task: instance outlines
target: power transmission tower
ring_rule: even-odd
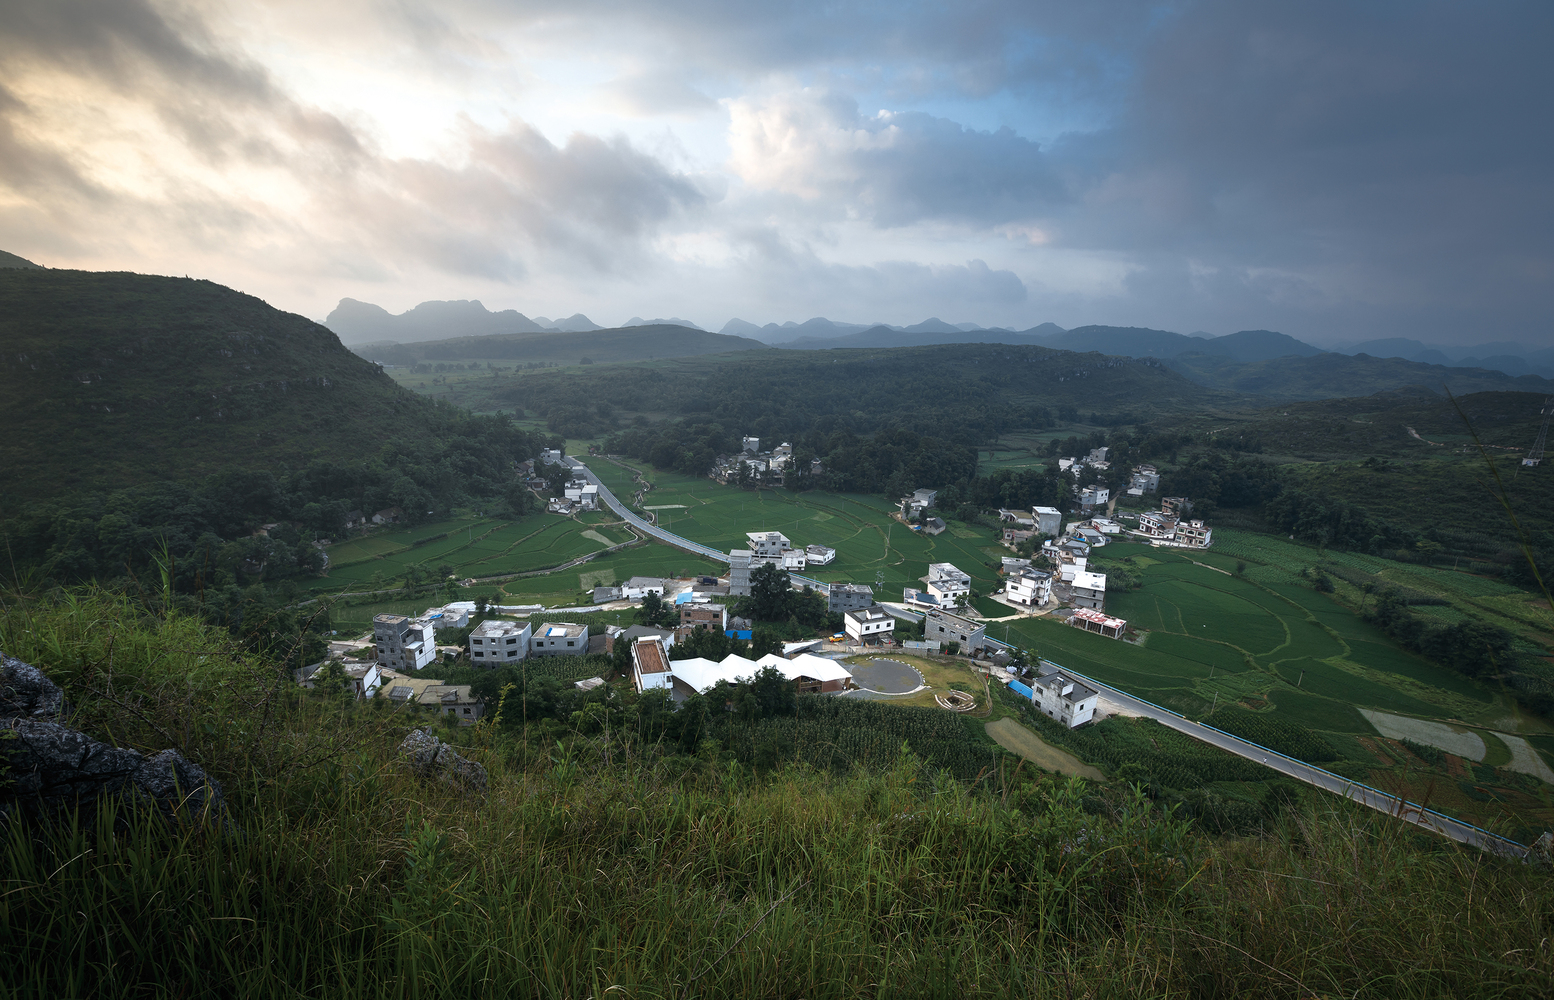
[[[1551,416],[1554,416],[1554,396],[1545,399],[1545,404],[1541,412],[1543,419],[1540,430],[1534,445],[1523,459],[1521,465],[1529,467],[1535,467],[1539,465],[1544,455],[1547,435]]]

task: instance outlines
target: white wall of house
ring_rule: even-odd
[[[532,636],[530,647],[531,653],[537,655],[581,655],[587,653],[589,641],[587,626],[572,626],[565,623],[548,623],[542,625]]]
[[[1071,728],[1092,721],[1097,700],[1097,693],[1060,674],[1055,674],[1039,678],[1033,686],[1033,701],[1043,713]]]
[[[473,665],[495,668],[508,664],[521,662],[529,654],[532,635],[531,627],[528,622],[521,623],[493,620],[488,620],[479,624],[470,632],[468,649],[470,661]]]
[[[792,548],[790,540],[782,533],[773,531],[764,532],[747,532],[747,541],[749,545],[749,549],[754,556],[780,556],[783,552]]]
[[[861,642],[870,639],[889,638],[893,634],[895,618],[883,609],[877,606],[869,608],[846,612],[844,616],[844,627],[847,634],[855,641]]]
[[[378,664],[392,669],[409,670],[420,669],[436,659],[436,649],[434,625],[430,619],[388,614],[380,614],[374,618],[374,645]]]
[[[1091,608],[1095,610],[1104,610],[1106,583],[1105,574],[1083,572],[1076,574],[1072,588],[1073,602],[1076,606]]]
[[[1049,602],[1051,597],[1052,578],[1050,574],[1032,570],[1017,571],[1009,576],[1006,586],[1006,595],[1011,600],[1034,607],[1038,607]]]

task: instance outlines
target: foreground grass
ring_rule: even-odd
[[[1334,802],[1290,810],[1253,840],[1205,839],[1135,795],[1064,780],[994,774],[966,784],[927,771],[906,751],[890,770],[838,778],[792,766],[756,775],[706,745],[693,757],[666,755],[622,732],[539,740],[484,727],[445,734],[491,770],[491,789],[480,799],[416,781],[394,751],[413,720],[383,712],[291,698],[210,635],[184,623],[138,618],[125,606],[95,598],[52,607],[12,608],[0,622],[0,645],[49,669],[79,702],[82,724],[115,729],[119,742],[151,749],[171,735],[224,781],[233,806],[234,830],[136,820],[118,834],[107,816],[94,825],[5,830],[0,852],[0,933],[7,959],[0,989],[13,996],[1002,996],[1541,997],[1554,977],[1554,901],[1547,869],[1468,852]]]

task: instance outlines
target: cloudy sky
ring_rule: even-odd
[[[399,311],[426,299],[466,298],[552,317],[583,311],[600,323],[675,314],[715,329],[733,315],[758,323],[811,318],[909,323],[928,318],[1025,328],[1039,323],[1143,325],[1186,332],[1273,328],[1325,345],[1396,335],[1439,343],[1554,340],[1554,134],[1548,112],[1554,89],[1554,5],[1523,3],[983,0],[949,2],[350,0],[0,0],[0,247],[50,266],[206,276],[318,319],[346,295]]]

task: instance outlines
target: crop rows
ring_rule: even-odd
[[[559,681],[567,682],[585,679],[600,674],[599,657],[565,656],[531,656],[522,661],[521,669],[530,676],[554,678]]]
[[[843,774],[856,769],[880,771],[897,765],[904,742],[927,767],[946,770],[956,778],[971,781],[996,764],[1001,752],[997,748],[973,739],[958,716],[938,710],[825,697],[799,698],[797,716],[767,718],[751,724],[728,723],[717,735],[742,762],[764,769],[795,762]]]
[[[1427,764],[1435,766],[1446,766],[1446,756],[1444,752],[1436,747],[1414,741],[1405,737],[1399,741],[1407,750]]]
[[[1154,720],[1115,716],[1071,730],[1033,709],[1029,702],[998,686],[1000,700],[1009,707],[1018,709],[1024,722],[1050,743],[1070,749],[1084,761],[1101,765],[1112,776],[1128,765],[1167,788],[1194,789],[1215,781],[1261,781],[1277,776],[1272,770],[1163,726]]]
[[[1341,759],[1340,755],[1326,740],[1300,725],[1264,714],[1227,706],[1201,721],[1205,724],[1307,763],[1319,763]]]

